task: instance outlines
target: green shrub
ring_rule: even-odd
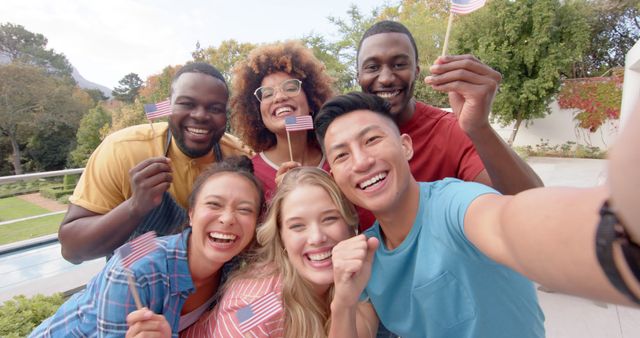
[[[580,158],[585,158],[602,159],[606,158],[607,153],[603,150],[601,150],[597,147],[581,145],[575,142],[569,141],[561,145],[550,145],[548,140],[540,139],[541,143],[537,144],[533,147],[529,145],[514,147],[514,150],[522,157],[538,156],[551,157]]]
[[[65,190],[73,190],[75,187],[79,179],[80,175],[79,174],[76,174],[72,175],[64,175],[63,180],[63,186]]]
[[[38,325],[45,319],[53,315],[64,301],[63,295],[60,293],[49,296],[37,295],[31,298],[20,295],[15,297],[11,300],[6,301],[0,308],[0,337],[22,337],[26,336]]]
[[[40,193],[43,197],[54,200],[57,200],[65,196],[71,195],[72,194],[74,190],[73,188],[69,189],[65,189],[65,187],[63,186],[47,186],[49,187],[44,187],[40,189]]]

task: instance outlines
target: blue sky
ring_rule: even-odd
[[[346,18],[348,9],[354,0],[317,0],[313,1],[297,0],[223,0],[174,0],[3,0],[0,13],[0,23],[9,22],[22,25],[28,30],[45,35],[49,40],[48,47],[64,54],[87,80],[112,88],[125,75],[131,72],[139,74],[141,78],[160,72],[164,66],[185,63],[199,40],[203,47],[216,46],[223,40],[234,39],[243,42],[266,42],[303,37],[305,33],[315,32],[332,39],[336,38],[336,27],[328,21],[327,16]],[[358,0],[357,5],[362,13],[369,13],[374,8],[396,0]]]

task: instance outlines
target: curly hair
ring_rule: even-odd
[[[249,53],[247,59],[236,63],[232,71],[231,124],[234,133],[257,152],[264,151],[276,145],[276,136],[266,128],[262,120],[260,110],[260,102],[254,97],[253,93],[261,84],[264,77],[270,74],[278,72],[284,72],[302,81],[302,88],[306,95],[311,112],[317,112],[324,102],[333,96],[333,79],[326,73],[324,64],[314,56],[311,50],[307,48],[299,41],[286,41],[260,46]],[[308,131],[308,139],[313,144],[317,144],[312,131]]]

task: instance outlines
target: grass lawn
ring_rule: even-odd
[[[6,244],[37,237],[55,233],[58,231],[59,225],[64,216],[64,212],[60,214],[48,216],[36,219],[13,223],[12,224],[0,225],[0,245]]]
[[[10,197],[6,198],[0,199],[0,222],[15,219],[31,216],[48,213],[51,211],[25,201],[16,197]],[[0,242],[2,239],[0,237]]]

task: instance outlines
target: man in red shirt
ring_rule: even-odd
[[[430,69],[432,75],[425,78],[425,83],[436,90],[448,93],[453,114],[449,113],[416,100],[413,96],[415,82],[420,72],[416,45],[413,37],[406,27],[395,21],[381,21],[370,27],[364,34],[358,46],[357,65],[357,79],[363,91],[385,98],[391,103],[391,111],[401,131],[411,136],[415,153],[410,162],[411,171],[418,181],[429,182],[449,177],[482,183],[493,187],[504,194],[513,194],[532,188],[544,185],[536,174],[500,137],[491,127],[488,118],[493,100],[501,78],[500,74],[470,55],[439,57]],[[374,221],[371,213],[360,210],[361,231],[370,227]]]

